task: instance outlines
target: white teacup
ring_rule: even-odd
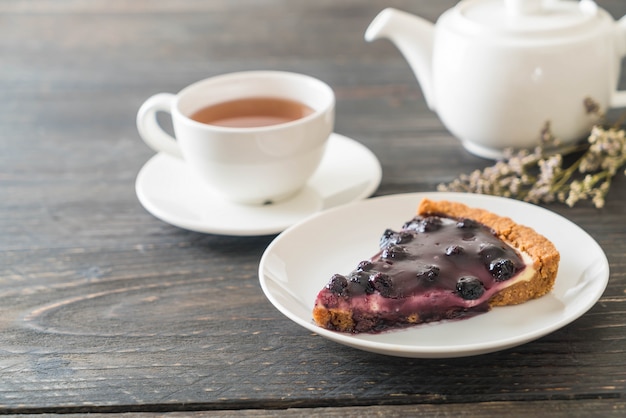
[[[177,94],[159,93],[147,99],[137,113],[137,128],[143,140],[153,149],[183,159],[192,173],[204,180],[204,183],[226,200],[246,204],[263,204],[288,198],[303,188],[321,162],[328,139],[333,130],[335,110],[335,97],[331,88],[321,81],[306,75],[277,71],[247,71],[211,77],[188,86]],[[275,109],[276,103],[255,104],[253,99],[287,100],[288,111],[272,115],[277,120],[257,122],[245,119],[249,116],[265,116],[269,108]],[[171,113],[175,138],[168,134],[158,123],[157,112]],[[286,114],[299,109],[306,114],[301,117]],[[253,107],[253,115],[248,115],[242,106]],[[210,106],[225,106],[230,109],[214,109],[205,110]],[[203,108],[206,116],[197,114]],[[240,101],[239,107],[232,101]],[[261,122],[269,125],[258,126]]]

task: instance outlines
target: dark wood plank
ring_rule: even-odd
[[[282,316],[263,296],[257,278],[258,259],[274,237],[224,237],[181,230],[156,220],[139,205],[133,189],[136,173],[152,153],[140,140],[133,125],[136,111],[146,97],[160,91],[174,91],[205,76],[244,69],[273,68],[305,72],[328,81],[337,91],[337,132],[356,138],[377,153],[385,173],[377,195],[432,190],[439,183],[489,163],[466,153],[428,109],[407,63],[388,42],[364,43],[363,31],[381,8],[392,6],[418,13],[432,20],[456,1],[265,0],[261,1],[132,1],[26,0],[0,3],[0,197],[0,413],[135,412],[252,409],[251,416],[274,415],[257,409],[305,408],[275,414],[367,415],[418,413],[463,414],[466,407],[475,416],[494,416],[515,407],[522,412],[583,412],[623,413],[626,375],[626,227],[626,181],[622,174],[616,178],[605,208],[549,206],[587,230],[606,251],[612,270],[610,284],[600,302],[589,313],[572,324],[533,343],[491,355],[449,360],[407,360],[376,355],[344,347],[311,334]],[[598,1],[617,17],[626,13],[622,0]],[[391,408],[360,409],[366,405],[408,405]]]
[[[621,400],[586,400],[585,402],[567,401],[491,402],[487,403],[479,403],[404,405],[369,406],[333,408],[294,408],[283,410],[259,410],[201,411],[171,412],[160,415],[168,418],[187,417],[195,418],[208,417],[226,418],[233,417],[282,417],[286,418],[303,417],[322,417],[363,418],[384,416],[389,418],[418,417],[465,417],[480,418],[497,416],[518,417],[538,416],[545,417],[594,417],[621,416],[626,409],[625,403]],[[140,418],[154,416],[153,413],[137,413],[127,412],[119,415],[125,418]],[[91,413],[90,417],[96,418],[109,417],[109,413]],[[63,417],[71,418],[82,415],[76,414],[64,414]]]

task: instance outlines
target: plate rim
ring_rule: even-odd
[[[365,351],[393,356],[419,358],[446,358],[470,356],[503,350],[524,344],[545,336],[573,322],[591,309],[602,296],[608,284],[610,269],[606,254],[597,241],[586,231],[565,217],[541,206],[518,200],[497,196],[467,193],[428,191],[382,195],[346,204],[320,212],[288,228],[280,234],[268,245],[261,258],[258,270],[260,284],[265,295],[272,305],[289,319],[308,330],[332,341]],[[450,347],[444,346],[400,346],[394,343],[358,339],[359,334],[347,334],[325,329],[314,324],[312,320],[306,321],[292,312],[276,299],[269,288],[265,276],[265,265],[271,251],[292,233],[304,225],[321,217],[332,217],[334,212],[352,210],[353,206],[367,205],[374,201],[398,199],[415,199],[416,202],[425,196],[434,199],[458,200],[467,204],[466,200],[503,201],[522,207],[531,207],[535,210],[557,217],[582,233],[594,244],[598,252],[602,269],[602,277],[594,277],[594,282],[601,280],[593,297],[587,298],[587,302],[559,320],[554,321],[547,326],[534,329],[513,338],[507,338],[500,342],[488,341]],[[524,304],[540,301],[541,298]],[[426,324],[434,326],[438,324]]]

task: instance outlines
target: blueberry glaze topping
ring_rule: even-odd
[[[407,298],[418,295],[427,296],[436,293],[445,293],[466,301],[473,301],[480,298],[486,291],[498,283],[508,280],[524,268],[524,263],[520,255],[511,247],[498,238],[491,229],[471,219],[451,219],[434,216],[422,217],[418,216],[404,224],[401,231],[385,230],[380,239],[380,251],[369,260],[361,261],[355,269],[345,277],[338,274],[334,275],[326,287],[333,294],[341,298],[351,296],[378,294],[384,298],[394,299]]]

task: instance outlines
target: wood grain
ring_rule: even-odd
[[[626,178],[617,175],[605,208],[548,206],[588,231],[604,249],[611,265],[610,283],[600,302],[579,320],[535,342],[494,354],[460,359],[427,360],[391,358],[344,347],[311,334],[281,315],[263,296],[257,278],[258,260],[273,237],[225,237],[181,230],[155,219],[141,207],[134,193],[135,175],[152,154],[139,138],[134,125],[136,111],[145,98],[159,91],[175,92],[191,82],[214,74],[247,69],[282,69],[307,73],[327,81],[337,91],[337,132],[358,139],[379,157],[385,174],[377,195],[432,190],[440,183],[490,163],[466,153],[427,107],[408,65],[390,42],[363,42],[363,32],[376,13],[389,5],[435,19],[456,1],[398,0],[342,0],[136,1],[24,0],[0,3],[0,277],[0,413],[149,413],[174,411],[215,416],[339,416],[399,416],[403,415],[488,416],[539,414],[581,416],[623,414],[626,389]],[[617,18],[626,13],[622,0],[597,1]]]

